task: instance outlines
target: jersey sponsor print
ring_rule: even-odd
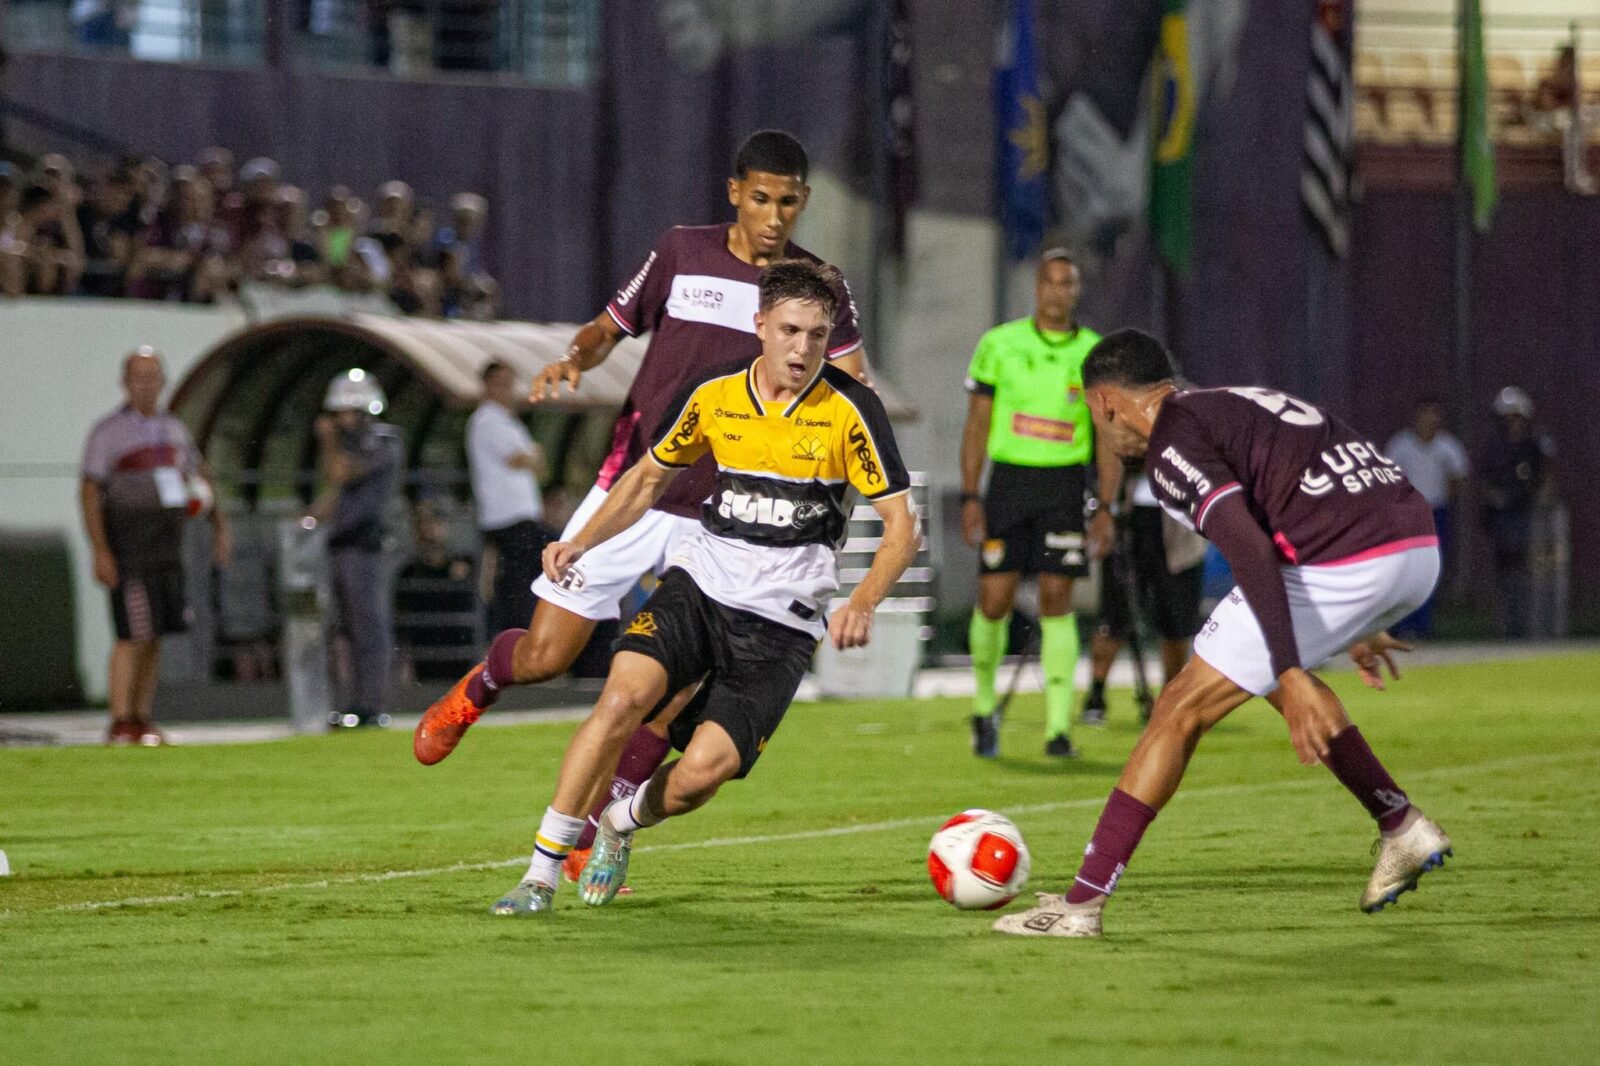
[[[684,568],[711,599],[820,636],[826,600],[838,585],[833,552],[847,534],[850,489],[873,501],[907,492],[910,483],[881,402],[875,393],[839,369],[825,365],[794,400],[768,403],[757,396],[752,363],[737,365],[695,382],[682,392],[661,423],[648,454],[663,467],[688,467],[709,457],[715,470],[713,487],[701,507],[701,527],[671,562]]]
[[[761,268],[744,262],[727,249],[727,225],[670,228],[659,240],[642,265],[608,304],[607,313],[629,336],[650,332],[650,345],[614,428],[612,447],[596,481],[606,489],[645,453],[668,405],[686,383],[713,369],[754,359],[761,351],[754,330],[754,316],[758,307]],[[677,478],[656,508],[694,518],[712,487],[715,469],[706,461]],[[832,360],[858,350],[861,345],[856,309],[842,278],[835,287],[837,302],[827,356]],[[783,255],[820,263],[816,256],[791,243]]]

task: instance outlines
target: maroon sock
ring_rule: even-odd
[[[1113,789],[1097,824],[1078,873],[1067,894],[1067,903],[1084,903],[1098,896],[1110,895],[1147,828],[1157,815],[1156,810],[1119,789]]]
[[[1364,805],[1383,831],[1393,831],[1399,827],[1410,807],[1410,801],[1374,754],[1356,727],[1352,725],[1333,738],[1328,745],[1328,755],[1323,761],[1340,782]]]
[[[670,741],[641,726],[629,740],[620,757],[618,767],[608,792],[589,814],[585,825],[575,846],[578,850],[591,847],[597,830],[600,816],[611,802],[632,795],[647,782],[672,749]]]
[[[495,702],[502,687],[514,683],[514,671],[513,662],[516,643],[528,630],[518,628],[503,631],[494,639],[487,654],[483,670],[469,681],[466,691],[467,698],[480,708],[487,708]]]

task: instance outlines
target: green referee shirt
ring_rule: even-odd
[[[993,397],[993,412],[987,446],[988,457],[996,462],[1033,467],[1084,465],[1093,462],[1093,435],[1091,414],[1082,392],[1081,367],[1089,351],[1101,339],[1094,331],[1080,327],[1065,333],[1041,330],[1031,317],[1005,323],[987,331],[978,342],[965,383],[970,392]]]

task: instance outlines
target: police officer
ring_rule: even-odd
[[[394,640],[391,593],[382,554],[386,512],[402,473],[403,445],[398,429],[377,419],[387,406],[383,390],[374,376],[356,367],[331,380],[316,427],[328,487],[312,508],[313,518],[331,523],[328,537],[334,598],[351,650],[352,684],[347,710],[330,714],[330,724],[341,727],[387,725]]]
[[[976,687],[972,720],[974,752],[982,758],[998,755],[995,677],[1007,647],[1010,618],[1021,575],[1038,574],[1041,636],[1040,658],[1045,677],[1047,755],[1076,757],[1069,733],[1079,636],[1071,604],[1073,579],[1086,575],[1085,502],[1094,449],[1091,415],[1081,390],[1081,365],[1100,336],[1076,323],[1074,313],[1081,289],[1079,269],[1065,248],[1044,252],[1037,267],[1034,315],[994,327],[981,337],[968,372],[969,409],[961,445],[963,539],[980,553],[979,597],[968,628]],[[992,466],[986,496],[977,490],[986,458]]]

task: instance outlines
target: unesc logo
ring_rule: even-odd
[[[699,407],[697,402],[690,405],[689,409],[685,412],[677,428],[667,442],[665,449],[668,453],[674,453],[689,445],[694,440],[700,417]]]
[[[869,485],[878,483],[883,479],[867,438],[860,426],[852,426],[849,433],[849,442],[853,446],[857,460],[860,464],[865,478]]]

